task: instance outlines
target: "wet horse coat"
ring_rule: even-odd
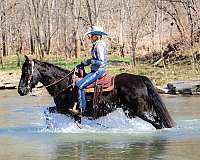
[[[133,118],[137,116],[146,121],[152,124],[156,129],[165,128],[170,128],[176,125],[175,123],[169,114],[164,103],[151,82],[147,77],[143,76],[130,74],[126,73],[121,73],[123,74],[116,75],[114,79],[114,88],[112,91],[103,93],[97,105],[96,112],[96,118],[107,115],[107,114],[112,112],[118,108],[121,108],[128,117]],[[73,105],[73,94],[71,86],[72,86],[72,74],[69,70],[65,70],[61,68],[49,63],[36,60],[30,60],[27,56],[22,68],[22,73],[18,88],[18,93],[22,96],[27,95],[30,90],[35,87],[38,82],[41,82],[46,88],[51,96],[53,96],[56,106],[55,108],[56,112],[68,115],[74,117],[76,121],[78,117],[73,115],[68,111]],[[92,101],[88,99],[88,104],[91,104]]]

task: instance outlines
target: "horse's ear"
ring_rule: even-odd
[[[27,55],[24,55],[26,63],[27,62],[29,62],[29,59]]]
[[[24,55],[25,59],[25,62],[31,63],[31,59],[26,55]]]

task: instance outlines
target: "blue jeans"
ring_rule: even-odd
[[[86,101],[84,91],[85,88],[92,83],[102,76],[105,72],[105,69],[100,68],[95,72],[91,72],[87,74],[84,78],[76,82],[76,85],[78,89],[78,95],[79,107],[83,108],[82,109],[82,112],[84,112],[86,107]]]

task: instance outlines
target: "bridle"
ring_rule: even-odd
[[[28,75],[28,82],[27,86],[28,84],[28,88],[31,92],[32,90],[31,85],[31,81],[33,77],[34,67],[35,66],[34,61],[31,61],[31,74]]]

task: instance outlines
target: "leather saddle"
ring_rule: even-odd
[[[111,76],[106,73],[107,74],[105,74],[97,80],[88,86],[86,87],[85,92],[86,93],[96,92],[95,91],[95,87],[97,86],[101,86],[103,90],[102,90],[103,92],[112,91],[114,87],[114,76]]]
[[[110,74],[105,73],[104,75],[97,80],[93,82],[93,83],[86,87],[85,91],[84,89],[85,93],[90,93],[95,92],[95,88],[100,86],[102,88],[102,92],[112,91],[114,87],[114,76],[108,75]],[[86,74],[84,70],[80,69],[79,68],[77,75],[80,79],[84,77]]]

